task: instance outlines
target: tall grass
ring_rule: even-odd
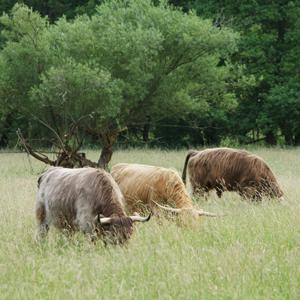
[[[153,217],[148,224],[137,224],[133,237],[126,247],[104,247],[100,241],[96,245],[92,244],[80,233],[70,238],[52,228],[46,242],[37,245],[33,239],[35,228],[34,211],[37,175],[46,167],[33,159],[29,165],[27,156],[23,154],[0,154],[0,299],[207,299],[299,299],[300,289],[300,149],[258,149],[253,151],[263,157],[271,166],[284,190],[286,199],[284,203],[266,200],[259,204],[254,204],[243,201],[234,193],[224,193],[223,199],[218,199],[213,192],[207,201],[201,200],[195,204],[213,212],[225,212],[228,216],[221,218],[204,218],[185,226],[171,220],[157,220]],[[127,150],[115,153],[112,164],[119,162],[137,162],[176,168],[181,172],[185,155],[184,151]],[[91,151],[87,155],[95,159],[99,153]]]

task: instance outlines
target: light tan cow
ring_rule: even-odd
[[[121,163],[114,166],[111,171],[112,176],[118,184],[125,198],[125,208],[128,213],[139,212],[146,208],[153,210],[157,209],[157,206],[178,213],[184,211],[188,211],[195,215],[206,216],[216,216],[215,214],[195,209],[182,180],[176,171],[171,169],[147,165],[137,164],[131,164]]]

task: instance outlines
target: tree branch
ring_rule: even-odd
[[[24,148],[28,154],[41,161],[45,163],[46,164],[54,166],[56,165],[56,161],[54,161],[50,160],[47,156],[37,151],[32,149],[23,136],[20,129],[19,128],[16,132],[18,137],[21,144]]]

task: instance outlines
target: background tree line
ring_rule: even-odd
[[[31,143],[45,147],[54,146],[64,152],[75,153],[84,145],[101,145],[102,151],[97,164],[104,165],[110,160],[113,145],[149,145],[165,147],[175,147],[205,145],[224,145],[262,141],[268,144],[298,145],[300,141],[300,64],[298,59],[300,52],[300,1],[206,1],[200,0],[159,2],[147,0],[137,1],[23,1],[22,4],[7,0],[0,3],[1,20],[0,57],[0,147],[14,146],[17,138],[15,131],[20,127],[24,135]]]

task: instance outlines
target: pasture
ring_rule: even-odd
[[[198,206],[212,212],[224,212],[228,216],[221,218],[202,218],[197,222],[189,222],[182,220],[183,225],[168,219],[162,219],[158,222],[154,217],[147,224],[137,224],[132,238],[126,247],[104,247],[100,241],[93,245],[80,232],[71,238],[64,236],[52,228],[46,242],[38,244],[34,241],[35,223],[34,209],[38,175],[46,167],[33,159],[29,165],[26,154],[14,154],[0,153],[0,299],[7,299],[299,299],[300,287],[300,149],[271,149],[262,148],[251,150],[266,160],[274,172],[285,193],[285,203],[265,200],[260,204],[254,204],[242,201],[238,195],[233,193],[224,193],[223,199],[219,199],[212,192],[208,200],[201,199],[194,203]],[[186,151],[127,150],[114,152],[111,165],[120,162],[135,162],[175,168],[181,173]],[[97,159],[98,152],[88,151],[88,158]]]

